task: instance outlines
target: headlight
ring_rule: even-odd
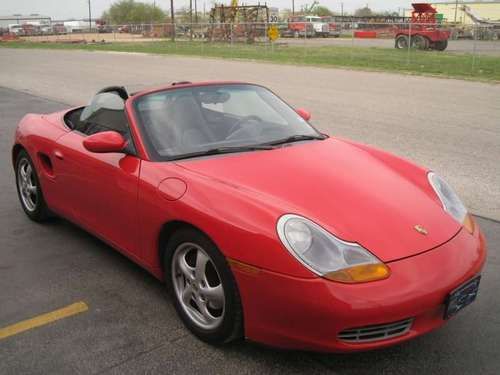
[[[315,223],[303,217],[297,215],[287,214],[278,219],[277,230],[280,239],[289,252],[311,271],[330,280],[347,283],[354,283],[372,281],[387,278],[390,274],[389,268],[367,250],[358,244],[344,241],[339,239]]]
[[[474,223],[465,206],[458,196],[446,181],[433,172],[428,172],[428,178],[429,182],[442,204],[445,211],[457,221],[461,224],[472,234],[474,230]]]

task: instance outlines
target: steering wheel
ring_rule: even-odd
[[[246,116],[238,120],[229,130],[227,138],[228,138],[234,133],[242,127],[242,123],[243,124],[247,122],[252,121],[262,122],[262,119],[259,117],[255,115],[248,115],[250,116]]]

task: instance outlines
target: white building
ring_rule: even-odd
[[[29,24],[37,26],[51,26],[51,17],[37,14],[26,15],[16,14],[9,16],[0,16],[0,28],[8,28],[13,25],[18,25]]]

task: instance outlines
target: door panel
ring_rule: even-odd
[[[58,188],[61,198],[70,209],[71,219],[79,223],[119,248],[136,257],[141,257],[138,253],[137,235],[137,195],[140,161],[137,157],[120,153],[93,153],[86,150],[83,146],[84,135],[78,132],[72,132],[60,138],[54,151],[58,174],[56,177]]]

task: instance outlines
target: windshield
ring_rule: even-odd
[[[137,99],[134,106],[147,145],[152,155],[161,160],[178,159],[193,154],[224,147],[246,147],[270,144],[291,137],[298,136],[321,137],[321,135],[289,106],[267,89],[256,85],[225,84],[193,87],[163,91],[146,95]]]

